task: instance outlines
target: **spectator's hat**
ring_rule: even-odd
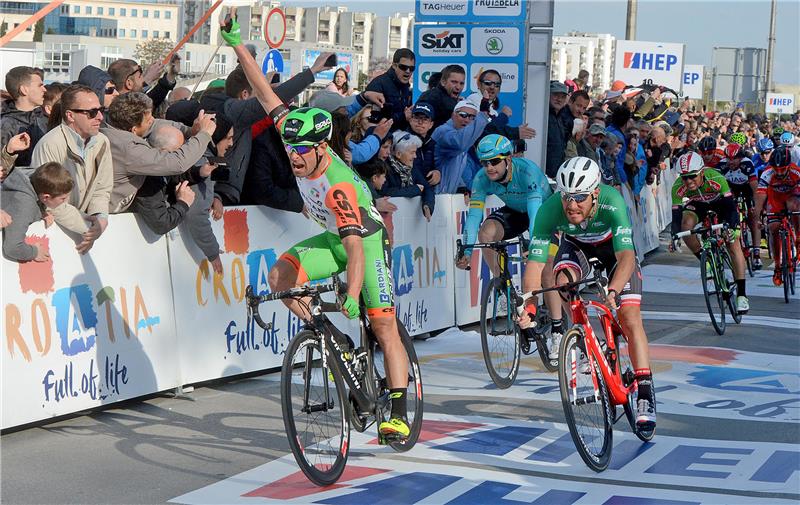
[[[607,134],[606,130],[605,129],[602,125],[598,124],[592,124],[589,128],[588,132],[592,135],[602,135],[606,136]]]
[[[412,115],[417,114],[421,114],[426,116],[429,118],[433,119],[434,115],[434,111],[432,105],[426,102],[417,102],[414,106],[412,110]]]
[[[620,92],[624,90],[627,84],[620,80],[617,80],[612,83],[611,90],[614,91],[620,91]]]
[[[476,112],[480,111],[480,99],[477,102],[474,98],[476,94],[480,97],[480,94],[476,93],[464,99],[462,99],[455,105],[454,111],[457,111],[463,108],[473,108]]]
[[[81,70],[77,83],[85,85],[91,88],[97,96],[102,107],[104,101],[106,84],[110,81],[113,82],[111,75],[107,72],[89,64]]]
[[[606,101],[615,99],[621,96],[623,92],[619,91],[608,91],[605,96]]]
[[[568,88],[563,82],[557,81],[550,81],[550,94],[559,93],[568,94]]]
[[[327,90],[321,90],[312,95],[309,101],[309,106],[332,112],[340,108],[350,106],[356,98],[354,96],[348,97],[343,96],[336,92]]]
[[[202,108],[201,104],[195,100],[181,100],[169,106],[165,113],[165,119],[183,124],[190,127],[192,126],[199,113]]]

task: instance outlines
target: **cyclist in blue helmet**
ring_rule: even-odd
[[[508,138],[497,134],[490,134],[480,140],[476,148],[476,153],[482,168],[473,179],[471,196],[464,234],[464,245],[475,244],[476,238],[481,242],[490,242],[517,237],[527,230],[532,237],[535,217],[540,206],[552,193],[546,176],[536,163],[521,157],[512,157],[515,148]],[[554,298],[546,300],[554,320],[551,340],[557,334],[559,343],[562,332],[558,295],[553,291]],[[505,206],[493,212],[483,221],[486,198],[493,193],[504,202]],[[490,249],[483,249],[483,258],[494,276],[500,273],[495,252]],[[464,257],[457,259],[456,266],[464,270],[470,263],[473,249],[466,249]],[[558,346],[547,345],[551,352],[551,359],[557,359]],[[551,263],[548,271],[553,272]]]

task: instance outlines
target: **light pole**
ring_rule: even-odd
[[[628,0],[627,9],[625,40],[636,40],[636,31],[637,9],[638,0]]]
[[[771,8],[768,40],[767,57],[766,80],[766,92],[773,92],[772,79],[774,53],[775,32],[777,0],[771,0]]]

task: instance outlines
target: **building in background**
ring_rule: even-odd
[[[566,36],[553,36],[551,60],[551,79],[562,81],[575,78],[581,69],[586,69],[590,74],[589,84],[596,91],[601,92],[610,88],[613,77],[615,46],[616,38],[610,34],[600,34],[576,32],[570,32]]]
[[[402,48],[413,48],[412,38],[414,19],[414,14],[405,14],[397,13],[389,17],[375,17],[372,28],[372,40],[371,59],[391,58],[396,50]]]

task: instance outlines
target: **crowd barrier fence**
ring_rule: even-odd
[[[261,207],[226,207],[222,221],[211,221],[220,245],[224,275],[214,275],[210,265],[182,226],[164,236],[155,235],[133,214],[112,215],[107,230],[84,257],[75,252],[75,239],[56,226],[46,229],[40,221],[29,228],[27,241],[49,249],[50,261],[18,263],[3,259],[2,429],[82,411],[194,383],[279,367],[289,339],[300,330],[300,323],[279,301],[262,305],[262,318],[273,323],[273,329],[264,331],[247,317],[244,301],[245,287],[251,284],[259,294],[268,291],[268,271],[285,249],[321,230],[302,215]],[[480,291],[491,276],[476,250],[470,272],[454,269],[455,241],[465,223],[467,206],[462,195],[439,195],[431,222],[424,220],[418,199],[392,199],[399,209],[385,220],[392,242],[392,267],[397,315],[413,336],[479,320]],[[636,242],[640,255],[658,246],[658,234],[669,214],[669,200],[645,187],[632,213]],[[356,333],[357,326],[340,315],[332,315],[337,325]],[[487,203],[486,213],[502,205],[493,196]]]

